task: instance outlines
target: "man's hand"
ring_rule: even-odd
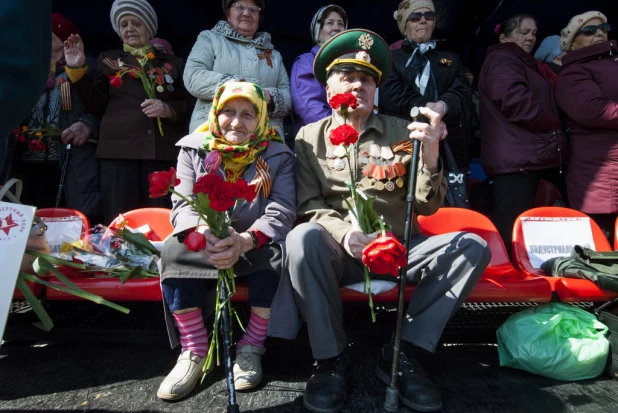
[[[173,118],[173,113],[169,105],[165,103],[158,99],[147,99],[140,105],[143,109],[143,113],[150,118],[157,118],[155,117],[164,118]]]
[[[84,144],[89,136],[91,135],[91,128],[82,121],[78,121],[63,131],[60,137],[63,144],[66,145],[70,143],[74,146],[80,146]]]
[[[353,257],[358,259],[362,258],[362,251],[366,245],[375,239],[365,234],[359,229],[354,228],[347,232],[343,240],[343,245],[345,250]]]
[[[444,117],[446,111],[445,110],[444,104],[441,102],[427,102],[425,106],[426,107],[439,114],[441,118]]]
[[[446,127],[439,114],[427,107],[420,107],[420,112],[429,119],[429,123],[417,122],[412,122],[408,127],[411,132],[409,138],[419,140],[422,144],[422,151],[421,156],[424,166],[431,174],[438,173],[439,145],[440,140],[447,136]]]

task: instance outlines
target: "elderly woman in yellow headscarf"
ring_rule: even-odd
[[[181,148],[178,160],[177,175],[182,183],[174,189],[190,198],[195,180],[207,173],[221,173],[229,182],[242,178],[256,185],[258,194],[254,201],[238,203],[230,212],[232,223],[231,235],[223,239],[216,238],[207,226],[198,222],[198,216],[194,209],[179,197],[172,195],[173,207],[171,220],[175,230],[163,247],[161,279],[171,344],[175,346],[180,342],[182,351],[176,365],[160,386],[157,396],[166,400],[177,400],[189,394],[202,374],[208,350],[208,333],[203,321],[202,307],[208,292],[214,292],[218,269],[234,268],[235,275],[248,280],[251,315],[244,335],[237,344],[234,370],[236,390],[245,390],[257,386],[262,379],[261,356],[264,352],[264,342],[267,335],[291,339],[297,332],[289,330],[289,319],[283,327],[276,317],[288,317],[297,311],[289,289],[279,289],[285,254],[285,239],[294,222],[296,196],[293,172],[294,157],[274,128],[270,128],[264,91],[256,84],[245,82],[231,82],[223,85],[216,92],[207,122],[177,143]],[[207,241],[206,248],[200,253],[188,251],[183,242],[189,231],[203,232]],[[213,158],[222,160],[219,167],[218,162],[210,162]]]

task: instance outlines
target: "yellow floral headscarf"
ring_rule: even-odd
[[[264,92],[258,85],[247,82],[229,82],[222,85],[215,94],[207,122],[198,127],[194,132],[207,132],[203,145],[207,151],[217,150],[222,156],[224,169],[226,176],[226,180],[234,182],[241,176],[246,166],[254,162],[261,152],[265,150],[270,141],[284,143],[276,130],[270,127],[265,96]],[[222,135],[218,121],[218,116],[226,101],[238,97],[247,98],[253,105],[259,122],[252,136],[241,145],[230,144]]]

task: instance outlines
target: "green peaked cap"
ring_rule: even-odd
[[[376,77],[378,86],[384,82],[390,73],[392,60],[390,51],[387,44],[382,37],[371,31],[363,29],[351,29],[339,33],[327,40],[318,51],[314,60],[313,68],[315,77],[322,85],[326,85],[326,81],[331,70],[356,71],[368,72]]]

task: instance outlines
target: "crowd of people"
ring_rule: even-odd
[[[336,162],[338,155],[327,137],[333,129],[346,122],[361,133],[350,161],[360,177],[369,165],[405,165],[398,178],[405,178],[412,153],[400,142],[416,138],[423,146],[414,209],[416,214],[430,215],[443,205],[450,185],[446,170],[469,171],[476,125],[480,123],[482,166],[493,183],[493,219],[508,249],[515,217],[532,206],[540,179],[552,181],[572,207],[588,214],[611,236],[618,213],[618,83],[617,42],[608,40],[609,24],[604,14],[593,10],[573,17],[559,35],[549,36],[535,51],[537,23],[533,16],[518,13],[496,26],[496,44],[490,47],[478,78],[478,92],[473,92],[467,69],[458,55],[443,49],[432,37],[438,14],[431,0],[403,0],[392,15],[403,39],[390,47],[378,34],[362,29],[348,30],[348,13],[334,3],[318,9],[308,27],[315,47],[295,59],[289,74],[268,32],[257,31],[266,7],[264,0],[222,0],[223,20],[200,34],[186,61],[174,54],[171,44],[157,35],[158,15],[147,0],[115,0],[110,11],[111,26],[122,41],[121,48],[102,52],[97,60],[87,57],[78,27],[58,13],[52,15],[51,60],[44,92],[14,135],[24,143],[8,163],[12,173],[26,182],[22,201],[44,208],[55,204],[57,183],[65,158],[64,204],[109,224],[119,213],[145,206],[172,207],[173,235],[166,240],[162,253],[161,280],[171,343],[182,347],[178,362],[156,392],[164,400],[178,400],[188,395],[202,375],[208,348],[208,335],[202,311],[218,269],[234,268],[234,275],[248,279],[251,314],[246,331],[236,346],[235,387],[240,391],[256,387],[262,380],[261,357],[267,335],[293,339],[304,320],[317,367],[307,384],[303,405],[313,412],[337,412],[346,400],[347,340],[343,325],[339,286],[363,280],[362,249],[373,240],[352,223],[348,204],[341,199],[349,184],[347,171]],[[416,288],[404,321],[399,371],[400,400],[410,408],[432,412],[442,409],[442,395],[421,364],[435,349],[445,324],[467,298],[491,258],[486,242],[469,232],[423,237],[414,215],[407,278]],[[242,203],[231,212],[233,229],[227,238],[218,239],[181,197],[149,198],[148,174],[176,166],[182,196],[190,196],[196,179],[205,174],[204,155],[216,151],[222,156],[221,173],[230,181],[259,177],[268,181],[252,203]],[[399,239],[404,236],[406,185],[393,185],[391,175],[381,174],[362,181],[363,190],[376,198],[374,206]],[[392,341],[379,350],[377,375],[387,383],[394,349]],[[330,97],[351,92],[359,104],[346,114],[329,106]],[[203,233],[208,243],[202,253],[189,252],[183,243],[190,230]],[[285,124],[293,113],[294,145],[286,145]],[[416,122],[409,113],[418,106],[429,123]],[[49,131],[58,128],[57,140]]]

